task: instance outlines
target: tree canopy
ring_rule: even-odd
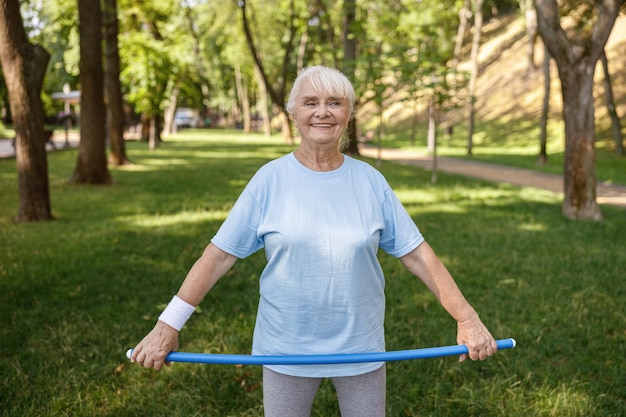
[[[235,83],[235,70],[239,67],[256,113],[259,88],[254,69],[254,61],[246,44],[240,9],[245,5],[250,30],[271,91],[285,92],[302,65],[321,64],[342,68],[343,64],[342,13],[341,2],[292,0],[246,1],[161,0],[149,2],[118,0],[118,7],[121,78],[125,101],[135,114],[162,114],[171,103],[175,93],[177,106],[200,108],[207,115],[228,123],[240,116],[231,114],[240,106]],[[358,51],[355,64],[355,86],[362,96],[375,83],[383,84],[400,69],[400,74],[409,75],[395,80],[395,88],[416,84],[414,74],[430,73],[434,66],[443,67],[450,58],[457,24],[458,0],[432,1],[387,1],[357,0],[355,26],[351,30],[357,42]],[[73,89],[79,89],[79,41],[77,4],[75,0],[60,0],[55,2],[29,2],[22,6],[28,33],[33,40],[42,44],[52,54],[43,89],[46,114],[53,115],[61,111],[62,103],[51,100],[51,93],[62,90],[66,83]],[[516,1],[494,1],[491,6],[502,9],[513,7]],[[294,51],[285,61],[285,49],[291,41]],[[274,108],[273,115],[281,110]]]

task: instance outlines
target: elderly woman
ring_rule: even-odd
[[[382,175],[370,165],[342,154],[340,144],[353,113],[354,90],[348,79],[337,70],[318,66],[305,69],[295,81],[287,106],[301,137],[301,143],[294,152],[266,164],[253,176],[220,229],[189,272],[177,294],[160,316],[154,328],[133,350],[132,360],[147,368],[161,369],[168,352],[178,349],[178,332],[208,291],[233,265],[238,258],[244,258],[264,247],[267,263],[260,278],[260,297],[252,350],[255,355],[355,353],[385,351],[384,322],[385,304],[383,272],[376,256],[379,248],[399,259],[408,270],[421,279],[457,323],[457,343],[467,345],[471,360],[485,359],[497,350],[496,342],[464,297],[450,274],[426,241]],[[331,378],[336,389],[342,417],[385,416],[385,363],[357,363],[353,364],[265,366],[263,370],[264,409],[266,416],[308,416],[322,378]]]

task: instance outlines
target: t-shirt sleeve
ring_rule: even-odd
[[[228,216],[211,241],[215,245],[222,250],[239,258],[244,258],[252,254],[260,249],[264,246],[264,242],[258,237],[258,230],[262,212],[261,206],[254,197],[249,185],[243,192],[237,200]]]
[[[385,226],[382,232],[379,246],[386,252],[391,255],[398,258],[407,254],[419,246],[425,240],[417,226],[391,188],[387,188],[385,192],[385,198],[383,204],[383,213],[385,221]]]

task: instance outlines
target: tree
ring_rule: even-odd
[[[519,0],[520,8],[525,20],[526,34],[528,44],[527,46],[528,74],[535,68],[535,44],[538,36],[537,21],[537,15],[533,4],[533,0]]]
[[[274,104],[282,110],[284,116],[283,121],[283,135],[287,143],[293,143],[293,139],[289,120],[289,116],[285,108],[285,101],[290,69],[290,58],[295,49],[294,45],[297,29],[295,21],[297,17],[296,14],[294,0],[289,1],[287,16],[285,40],[283,47],[283,57],[279,73],[275,78],[279,81],[276,85],[270,82],[269,74],[265,66],[261,55],[260,50],[255,41],[247,11],[247,1],[238,1],[241,12],[243,28],[247,43],[256,68],[265,85],[268,94]]]
[[[78,17],[76,0],[57,0],[53,2],[47,1],[40,2],[36,1],[28,1],[34,7],[39,4],[40,8],[36,12],[36,19],[30,24],[34,26],[30,31],[31,41],[41,44],[51,53],[51,59],[44,79],[43,90],[44,110],[47,115],[69,111],[71,109],[65,106],[64,100],[52,100],[49,94],[53,92],[61,92],[68,88],[73,89],[78,89],[79,66],[79,38],[77,21]]]
[[[398,23],[396,36],[398,40],[396,47],[400,52],[392,54],[401,58],[396,71],[399,75],[402,90],[407,92],[406,100],[411,101],[415,110],[418,100],[427,101],[428,117],[427,150],[432,153],[433,169],[432,183],[436,183],[436,166],[437,162],[436,145],[436,124],[441,113],[459,106],[462,101],[462,93],[465,89],[464,74],[456,70],[460,55],[461,39],[466,29],[459,27],[465,25],[463,16],[468,17],[467,3],[458,14],[461,19],[457,28],[454,24],[446,24],[442,22],[455,22],[455,5],[453,1],[431,0],[424,0],[418,4],[406,2],[407,9]],[[413,125],[411,139],[413,144]]]
[[[624,0],[605,0],[590,2],[562,1],[560,7],[556,0],[536,0],[536,4],[539,32],[546,47],[557,64],[563,99],[563,114],[565,129],[564,187],[563,213],[567,218],[602,220],[602,214],[596,200],[594,100],[593,95],[593,78],[597,62],[604,50],[605,45]],[[573,24],[563,27],[561,19],[561,13],[573,18]]]
[[[540,144],[540,150],[537,162],[538,165],[544,165],[548,162],[547,147],[547,128],[549,112],[551,79],[550,72],[550,53],[544,45],[544,59],[543,64],[544,86],[544,95],[541,114],[540,125],[540,136],[539,140]]]
[[[105,148],[105,128],[106,110],[104,102],[103,79],[102,40],[102,13],[99,1],[94,3],[90,0],[78,0],[80,44],[80,56],[81,114],[80,122],[81,138],[78,151],[78,158],[76,167],[69,183],[112,184],[112,179],[107,167],[107,162]]]
[[[473,151],[473,139],[475,116],[475,104],[476,100],[475,95],[476,86],[479,70],[479,56],[478,56],[481,38],[483,19],[482,9],[483,5],[483,0],[474,0],[474,15],[473,36],[471,54],[471,66],[469,86],[470,104],[468,120],[467,154],[471,155]]]
[[[251,133],[251,114],[249,96],[247,85],[242,75],[241,67],[237,65],[235,69],[236,87],[239,104],[241,111],[241,115],[243,131],[245,133]]]
[[[455,40],[455,44],[453,58],[451,62],[451,68],[453,72],[456,72],[459,62],[461,58],[461,52],[463,45],[463,41],[467,30],[467,26],[472,14],[471,9],[471,0],[464,0],[463,5],[458,13],[459,23]]]
[[[117,0],[104,0],[103,16],[104,20],[106,53],[106,63],[105,82],[107,102],[107,108],[109,117],[108,122],[108,133],[110,148],[109,161],[116,166],[129,164],[126,154],[126,149],[124,139],[125,116],[123,106],[123,100],[120,79],[120,61],[118,45],[118,31]]]
[[[186,26],[185,31],[190,35],[191,47],[193,61],[189,63],[190,70],[198,74],[187,78],[193,79],[200,93],[201,102],[206,118],[206,110],[211,107],[210,101],[212,94],[211,75],[215,75],[215,71],[210,71],[211,61],[211,56],[220,61],[221,54],[218,45],[228,42],[218,42],[214,41],[215,37],[223,34],[225,30],[225,24],[218,19],[224,14],[228,15],[231,13],[224,13],[224,9],[219,5],[222,13],[218,13],[214,10],[197,10],[198,6],[194,7],[188,6],[184,8],[184,21]],[[170,105],[175,104],[174,99],[170,99]],[[174,89],[174,92],[178,93],[180,89]],[[209,7],[212,5],[207,4],[203,7]],[[207,51],[209,45],[212,47]],[[216,66],[219,66],[219,61]]]
[[[46,148],[44,134],[44,115],[41,97],[41,90],[46,68],[51,55],[40,45],[34,45],[28,40],[20,12],[20,2],[16,0],[0,0],[0,62],[5,79],[8,92],[11,112],[16,135],[16,158],[19,186],[19,209],[16,221],[39,221],[52,219],[49,189]]]
[[[603,51],[600,57],[604,76],[604,84],[606,100],[607,110],[611,120],[612,134],[615,145],[615,150],[617,155],[621,156],[625,155],[621,131],[620,119],[618,115],[614,100],[610,73],[608,65],[608,60],[605,51]]]
[[[173,0],[150,2],[122,2],[125,6],[121,21],[120,51],[122,64],[120,78],[126,89],[126,99],[134,107],[134,111],[141,115],[142,130],[141,135],[142,140],[148,142],[150,149],[155,149],[161,141],[161,131],[164,109],[169,106],[168,100],[174,98],[178,101],[177,90],[182,85],[177,81],[184,79],[186,74],[178,58],[182,55],[192,56],[189,52],[189,46],[183,43],[178,36],[182,30],[181,9],[176,8]]]
[[[355,69],[357,54],[357,43],[354,28],[356,21],[356,9],[355,0],[344,0],[343,5],[343,14],[344,18],[342,27],[343,29],[344,51],[343,72],[350,80],[354,80]],[[355,155],[359,155],[357,132],[357,128],[356,111],[354,115],[350,120],[347,133],[348,137],[347,153]]]

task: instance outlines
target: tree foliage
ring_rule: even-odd
[[[422,78],[423,73],[433,73],[427,68],[430,63],[439,62],[439,73],[449,56],[456,26],[457,0],[436,1],[426,0],[418,2],[407,0],[384,2],[373,0],[354,0],[356,20],[350,29],[357,51],[354,64],[347,64],[343,58],[343,2],[291,0],[261,1],[257,0],[216,2],[199,0],[138,2],[119,0],[121,77],[126,102],[131,105],[134,113],[162,117],[163,111],[173,104],[197,108],[229,123],[236,121],[232,116],[240,105],[235,88],[235,68],[239,68],[256,113],[262,113],[255,106],[259,89],[254,69],[254,57],[247,48],[240,10],[241,6],[246,7],[250,34],[257,48],[256,52],[264,70],[269,93],[274,95],[274,115],[279,113],[286,94],[299,68],[304,65],[320,64],[342,68],[345,64],[354,66],[354,85],[362,96],[369,86],[388,84],[389,76],[400,67],[400,74]],[[45,92],[60,91],[65,83],[77,88],[79,55],[76,1],[60,0],[56,2],[44,2],[36,13],[40,28],[31,31],[52,52],[51,67],[47,74]],[[48,112],[58,111],[61,104],[51,101],[47,93],[44,98]],[[379,68],[372,73],[376,48],[380,48],[384,58],[374,62]],[[499,8],[509,6],[513,1],[498,1],[490,3]],[[394,87],[402,87],[411,81],[402,78]],[[418,49],[420,53],[419,63],[411,54]],[[292,53],[285,55],[286,47],[292,48]]]

